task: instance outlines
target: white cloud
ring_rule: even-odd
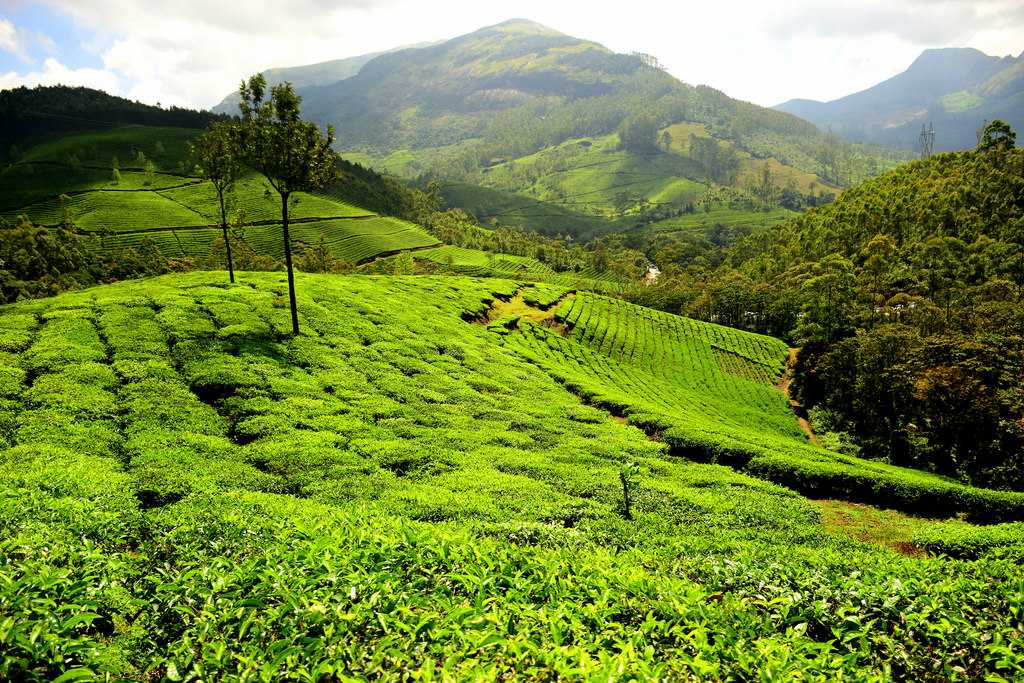
[[[119,94],[119,80],[116,74],[106,70],[86,68],[73,69],[67,67],[54,58],[48,58],[44,60],[42,70],[20,74],[14,71],[0,74],[0,90],[22,86],[33,87],[40,85],[57,85],[82,86],[99,89],[115,94]]]
[[[237,4],[209,2],[205,0],[180,0],[170,5],[163,3],[142,3],[131,0],[93,0],[87,4],[76,0],[45,0],[74,18],[76,23],[97,32],[86,41],[107,68],[123,75],[132,85],[128,89],[146,101],[207,107],[216,104],[244,77],[270,67],[328,60],[392,46],[391,32],[382,24],[367,32],[358,22],[402,0],[278,0],[253,0],[245,3],[245,12],[238,11]]]
[[[769,4],[759,0],[671,3],[660,0],[633,0],[627,12],[617,5],[603,5],[581,0],[518,0],[513,11],[506,3],[453,0],[426,3],[413,0],[250,0],[242,13],[235,4],[202,0],[151,3],[134,0],[45,0],[96,33],[87,39],[107,70],[122,75],[126,92],[145,101],[208,107],[214,105],[246,76],[266,68],[304,64],[383,50],[405,44],[449,38],[518,15],[539,21],[565,33],[598,41],[617,51],[639,50],[655,54],[683,81],[711,85],[735,97],[771,105],[793,97],[830,99],[870,86],[906,68],[925,47],[969,45],[993,54],[1020,53],[1024,46],[1024,3],[1016,0],[778,0]]]
[[[22,52],[17,39],[17,32],[16,28],[12,22],[4,18],[0,18],[0,50],[21,56]]]

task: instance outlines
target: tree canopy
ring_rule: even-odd
[[[236,144],[241,158],[245,163],[263,175],[281,198],[282,234],[288,280],[293,333],[298,334],[299,326],[293,274],[292,252],[289,233],[288,201],[293,192],[320,189],[339,177],[337,158],[331,147],[334,140],[333,128],[328,126],[325,134],[313,123],[302,119],[300,113],[301,98],[296,95],[290,83],[275,85],[266,98],[266,81],[262,74],[257,74],[241,84],[239,92],[240,98],[241,122]]]

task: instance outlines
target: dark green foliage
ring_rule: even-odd
[[[978,151],[989,152],[999,151],[1004,152],[1011,150],[1016,146],[1016,134],[1006,122],[999,119],[986,123],[982,130],[977,148]]]
[[[690,156],[702,166],[708,179],[722,185],[733,185],[739,166],[739,159],[734,149],[731,145],[717,141],[713,138],[707,138],[690,135]]]
[[[19,298],[50,295],[92,280],[88,271],[94,256],[87,241],[65,227],[43,228],[33,226],[25,216],[13,227],[0,227],[0,302],[14,301]]]
[[[659,126],[657,121],[650,117],[642,114],[636,114],[623,120],[616,132],[619,138],[621,148],[627,150],[638,153],[649,153],[658,151],[658,134]]]

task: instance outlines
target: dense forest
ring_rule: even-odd
[[[765,231],[712,229],[710,236],[648,238],[640,247],[656,253],[656,260],[665,273],[657,286],[636,290],[635,300],[735,327],[772,334],[801,347],[793,389],[828,445],[853,453],[935,471],[987,486],[1024,486],[1024,388],[1024,150],[1014,148],[1014,134],[1005,124],[991,123],[976,151],[942,154],[908,164],[850,190],[832,205],[813,210]]]

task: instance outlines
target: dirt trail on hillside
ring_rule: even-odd
[[[806,418],[802,405],[792,398],[790,394],[790,386],[792,379],[792,375],[796,361],[797,356],[799,352],[800,348],[790,348],[785,371],[775,387],[787,396],[790,406],[796,417],[797,423],[800,428],[805,434],[811,443],[821,447],[820,441]]]

